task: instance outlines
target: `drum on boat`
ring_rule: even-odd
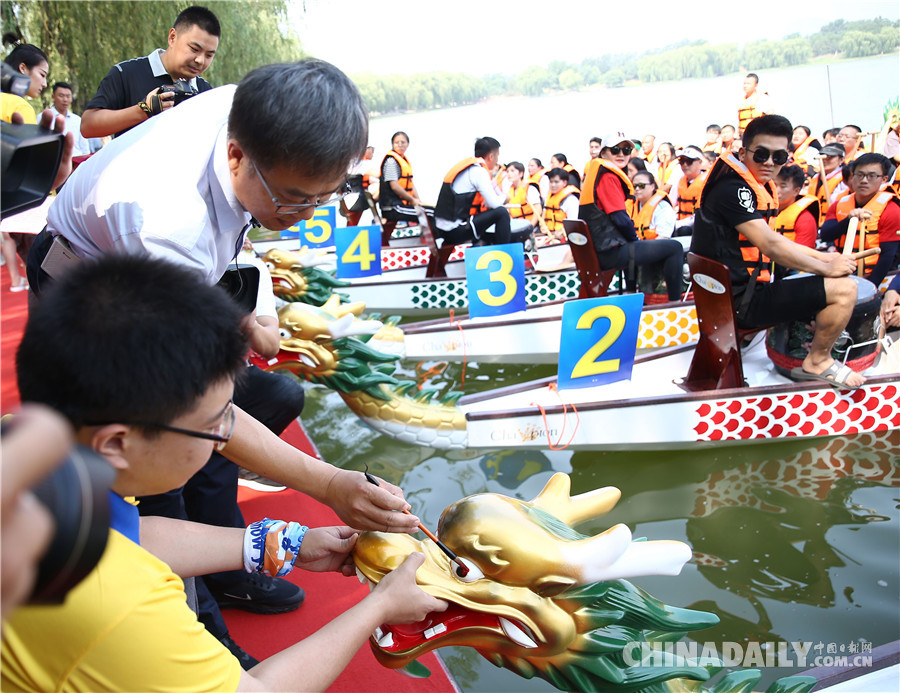
[[[876,318],[879,314],[881,302],[876,286],[864,278],[850,275],[857,284],[857,301],[851,317],[844,331],[833,346],[832,355],[838,362],[845,363],[855,371],[861,372],[872,366],[877,354]],[[811,316],[808,320],[783,323],[768,329],[766,342],[767,354],[780,374],[788,376],[792,368],[800,366],[808,353],[813,334],[815,316]],[[788,281],[805,275],[796,273],[781,281]]]

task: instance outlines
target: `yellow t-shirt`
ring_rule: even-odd
[[[11,117],[13,113],[18,112],[22,114],[25,124],[36,124],[36,117],[34,109],[22,98],[13,94],[5,93],[0,93],[0,120],[11,123],[12,121]]]
[[[237,659],[200,624],[186,602],[182,581],[167,565],[119,533],[111,529],[107,549],[95,570],[69,593],[63,606],[21,607],[4,626],[0,658],[0,688],[4,691],[162,691],[236,691],[242,670]]]

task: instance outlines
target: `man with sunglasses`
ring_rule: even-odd
[[[824,253],[802,246],[775,232],[772,227],[777,211],[777,195],[773,180],[789,157],[788,146],[794,129],[786,118],[776,115],[765,115],[751,121],[747,126],[738,155],[718,159],[708,175],[695,220],[691,251],[729,266],[738,325],[746,329],[815,317],[816,329],[808,355],[791,376],[798,380],[820,380],[838,387],[857,388],[865,382],[864,377],[835,362],[831,355],[831,348],[849,320],[856,302],[856,283],[848,276],[856,270],[856,260],[851,256]],[[769,267],[772,261],[784,267],[810,273],[814,276],[769,283]]]
[[[207,284],[216,284],[239,252],[253,218],[268,229],[281,230],[313,215],[316,207],[345,195],[348,166],[363,153],[367,144],[367,112],[357,89],[340,70],[323,61],[307,60],[296,63],[264,66],[247,74],[238,86],[226,86],[201,93],[120,136],[77,169],[49,210],[47,228],[38,236],[28,260],[35,295],[81,260],[91,260],[110,254],[150,254],[195,269]],[[233,607],[239,599],[244,608],[276,612],[298,607],[304,595],[295,586],[259,579],[258,589],[227,590]],[[312,490],[325,474],[329,479],[334,468],[326,464],[309,474],[286,459],[283,471],[270,459],[259,460],[268,470],[259,468],[253,458],[240,466],[302,490]],[[379,520],[372,528],[383,529],[402,502],[382,495],[376,504],[365,488],[359,512],[349,509],[355,495],[352,488],[335,499],[361,524],[371,510]],[[216,482],[222,490],[207,506],[236,513],[236,470],[232,479]],[[219,624],[216,635],[225,638],[227,631],[213,604],[207,612]],[[250,457],[265,458],[263,445]],[[264,374],[275,384],[285,376]],[[175,515],[182,505],[172,505],[167,514]]]
[[[842,197],[834,204],[830,206],[820,233],[821,240],[835,243],[839,252],[844,250],[850,218],[859,219],[859,226],[852,250],[874,248],[880,248],[880,254],[868,256],[864,260],[867,278],[878,286],[890,270],[896,269],[900,242],[900,200],[892,189],[886,185],[891,171],[891,162],[883,154],[865,153],[852,163],[852,183],[854,192]]]
[[[628,285],[636,287],[635,266],[662,263],[669,301],[675,301],[681,298],[683,251],[681,243],[673,239],[661,238],[641,241],[637,235],[630,213],[635,203],[633,185],[624,170],[634,150],[634,143],[621,130],[612,132],[603,137],[600,157],[589,162],[580,196],[579,217],[587,223],[601,269],[629,268]]]
[[[236,459],[253,455],[252,447],[261,445],[267,457],[290,459],[297,451],[277,439],[232,403],[235,381],[240,379],[247,347],[239,310],[224,292],[203,282],[196,272],[150,256],[111,255],[78,265],[31,312],[16,359],[21,398],[57,409],[73,426],[76,441],[102,455],[117,472],[109,497],[111,522],[106,550],[97,567],[57,606],[22,607],[4,624],[0,688],[4,690],[164,691],[325,690],[380,623],[411,623],[447,605],[422,591],[414,580],[422,555],[413,556],[378,584],[373,593],[318,631],[246,672],[227,648],[203,629],[186,603],[182,578],[226,569],[285,575],[294,567],[354,575],[351,555],[358,533],[349,527],[308,528],[297,523],[261,519],[246,529],[218,527],[158,517],[140,517],[129,496],[160,493],[182,485],[203,465],[214,448]],[[319,481],[319,491],[358,494],[385,491],[354,472],[364,486],[341,491],[337,472]],[[172,358],[174,341],[166,336],[177,335],[177,358]]]

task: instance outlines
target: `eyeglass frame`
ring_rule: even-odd
[[[790,152],[785,149],[774,150],[774,151],[760,145],[753,149],[747,148],[746,151],[750,152],[755,163],[762,164],[767,163],[771,158],[773,165],[780,166],[785,165],[790,157]],[[784,155],[784,160],[780,163],[775,160],[775,154]],[[766,157],[760,160],[758,152],[762,151],[766,152],[765,156]]]
[[[652,183],[633,183],[633,187],[637,190],[642,190],[653,185]]]
[[[317,208],[340,201],[352,192],[349,181],[345,181],[343,188],[340,192],[335,193],[329,198],[325,200],[316,199],[314,203],[294,203],[290,204],[280,202],[274,195],[256,164],[251,159],[251,164],[270,199],[275,206],[275,213],[280,214],[291,214],[300,212],[312,208]]]
[[[886,174],[877,172],[864,173],[855,171],[853,174],[853,177],[861,181],[867,182],[870,180],[874,181],[880,178],[886,178]]]
[[[218,433],[210,433],[177,427],[165,424],[141,421],[126,423],[132,426],[177,433],[192,437],[216,442],[215,451],[221,452],[230,440],[236,426],[236,417],[233,400],[229,400],[224,410]],[[227,434],[222,434],[225,427],[229,428]],[[95,423],[90,425],[105,425]]]
[[[634,147],[620,147],[617,145],[608,148],[610,152],[613,156],[617,156],[623,154],[626,156],[630,156],[635,149]]]

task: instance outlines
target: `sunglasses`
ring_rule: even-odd
[[[634,147],[624,147],[614,146],[609,148],[612,155],[617,156],[621,154],[628,156],[634,151]]]
[[[789,151],[782,149],[773,152],[763,146],[759,146],[754,149],[748,149],[752,154],[753,161],[759,164],[766,163],[770,158],[775,165],[779,166],[785,164],[789,157]]]
[[[635,183],[633,187],[637,190],[642,190],[650,186],[652,184],[646,183]]]

